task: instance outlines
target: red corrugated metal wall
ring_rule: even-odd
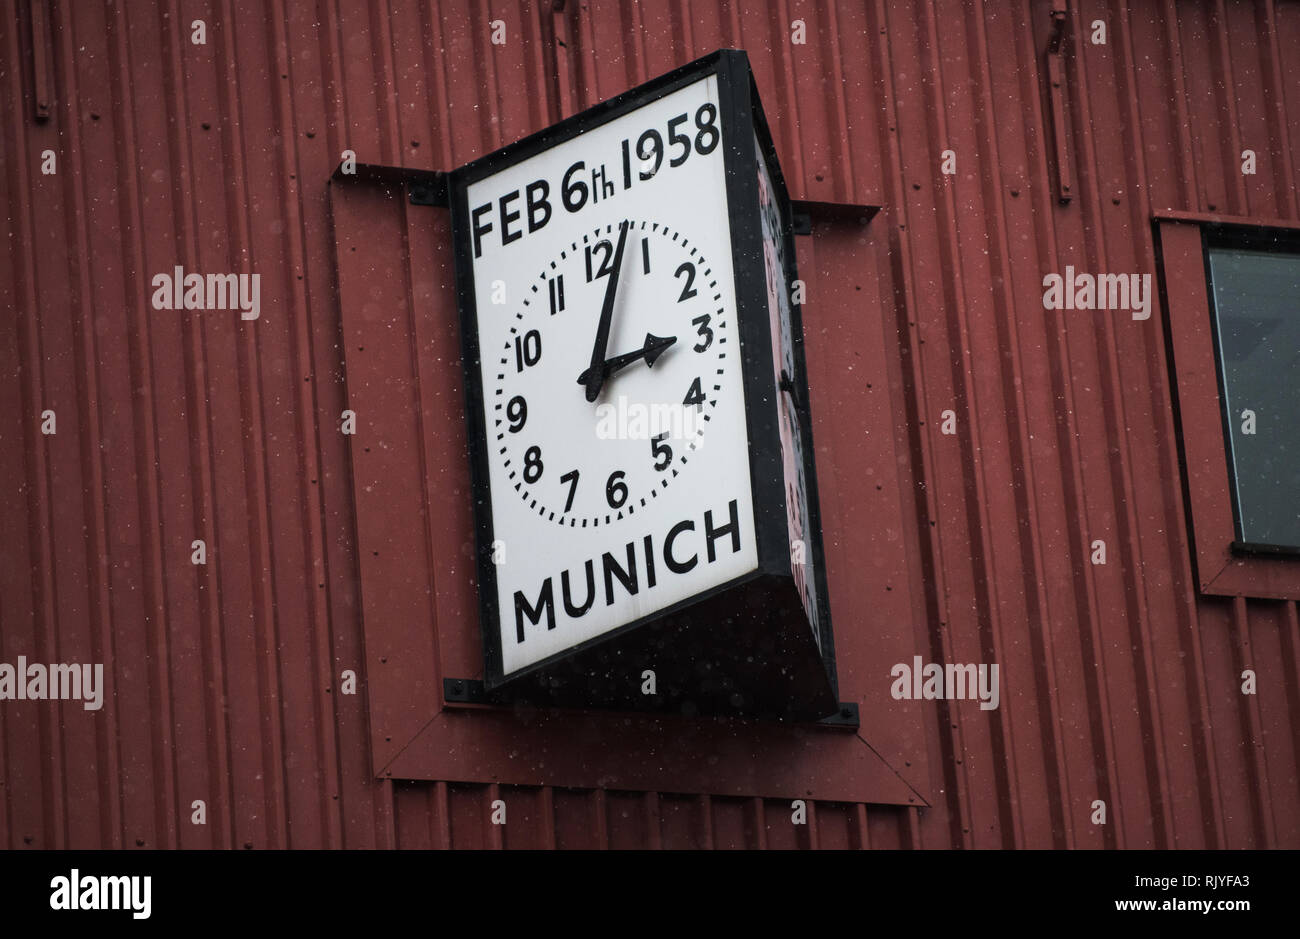
[[[1052,31],[1049,3],[951,2],[599,2],[534,3],[167,0],[110,3],[7,0],[0,4],[0,166],[7,231],[0,266],[0,434],[0,661],[104,661],[112,694],[101,712],[32,702],[0,703],[0,845],[11,847],[667,846],[1300,847],[1300,628],[1295,601],[1199,597],[1193,574],[1163,320],[1043,311],[1041,276],[1064,268],[1156,272],[1151,215],[1177,209],[1299,221],[1294,155],[1300,148],[1300,76],[1281,56],[1300,47],[1300,3],[1071,3],[1064,42],[1073,202],[1058,206],[1043,57]],[[365,695],[340,695],[339,674],[365,663],[348,448],[335,428],[346,399],[326,182],[346,148],[366,162],[445,170],[720,46],[748,50],[795,198],[885,206],[865,229],[818,232],[800,243],[810,373],[849,376],[812,386],[832,592],[861,591],[885,612],[879,624],[836,618],[836,630],[877,630],[882,695],[862,734],[931,805],[926,809],[814,802],[807,827],[790,826],[788,800],[372,779]],[[888,668],[913,644],[931,661],[999,662],[1008,679],[994,715],[888,699]],[[195,271],[257,271],[262,277],[262,317],[153,311],[149,278],[178,264]],[[510,802],[510,825],[489,824],[492,799]],[[1259,695],[1238,693],[1245,667],[1258,671]],[[1107,566],[1088,563],[1095,538],[1110,545]],[[1258,175],[1240,174],[1240,151],[1258,152]],[[192,539],[207,540],[208,565],[190,564]],[[1089,823],[1094,798],[1109,805],[1108,825]],[[945,408],[959,416],[955,437],[937,430]],[[952,149],[958,175],[939,174],[940,152]],[[494,19],[507,23],[506,45],[488,43]],[[192,800],[207,802],[207,825],[192,825]],[[40,432],[45,409],[57,413],[57,435]],[[1108,26],[1105,46],[1088,41],[1096,20]],[[192,43],[192,21],[205,21],[207,44]],[[791,43],[792,21],[804,21],[807,43]]]

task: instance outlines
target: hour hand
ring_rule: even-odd
[[[652,367],[663,351],[676,342],[676,337],[660,337],[647,333],[643,348],[613,357],[598,365],[591,366],[578,377],[577,382],[581,385],[589,385],[595,369],[599,369],[601,380],[639,360],[644,358],[648,367]]]

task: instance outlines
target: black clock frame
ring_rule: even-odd
[[[460,167],[448,175],[467,411],[481,631],[484,646],[486,695],[478,700],[572,707],[599,707],[816,721],[840,711],[804,358],[800,305],[792,302],[795,408],[802,435],[808,512],[806,535],[815,581],[820,646],[812,645],[812,628],[793,589],[777,397],[782,393],[775,379],[764,266],[755,137],[762,148],[781,210],[787,285],[796,279],[791,203],[745,52],[722,49]],[[732,249],[758,563],[754,571],[602,634],[508,675],[503,675],[489,470],[488,429],[485,422],[467,191],[473,183],[710,75],[716,75]],[[662,690],[655,696],[641,696],[639,680],[611,677],[625,663],[637,666],[653,660]],[[755,637],[746,627],[748,614],[798,620],[777,624],[774,635]],[[761,654],[761,661],[721,649],[733,641]],[[700,681],[701,655],[716,657],[719,667]],[[747,605],[737,600],[739,586],[746,585]]]

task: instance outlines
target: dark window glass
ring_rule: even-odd
[[[1238,540],[1251,545],[1300,548],[1300,250],[1281,251],[1212,243],[1208,250],[1221,393],[1224,403]]]

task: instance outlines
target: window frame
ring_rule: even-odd
[[[1214,307],[1209,264],[1210,242],[1233,239],[1245,244],[1272,235],[1300,242],[1300,223],[1187,213],[1170,213],[1154,218],[1169,347],[1171,383],[1175,391],[1176,421],[1193,556],[1200,592],[1206,595],[1300,600],[1300,555],[1284,549],[1241,542],[1233,464],[1230,455],[1228,416],[1224,408],[1217,319]]]

